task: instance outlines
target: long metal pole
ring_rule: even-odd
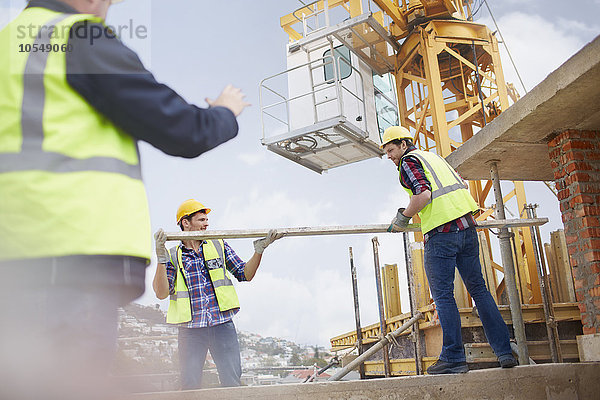
[[[384,337],[367,350],[360,356],[355,359],[345,367],[327,380],[330,381],[338,381],[357,367],[357,366],[376,353],[391,342],[390,337],[396,338],[402,333],[418,321],[418,320],[423,318],[423,314],[420,312],[416,312],[418,313],[397,329]]]
[[[403,235],[406,270],[409,290],[409,299],[411,316],[412,318],[417,310],[414,277],[409,242],[409,233],[404,232]],[[419,324],[413,324],[412,331],[415,359],[416,370],[415,371],[417,375],[423,375],[422,366],[421,337],[420,334]]]
[[[380,267],[378,249],[379,244],[378,241],[378,237],[372,238],[376,284],[378,304],[380,324],[380,335],[383,339],[387,332],[386,320],[385,320],[383,299],[382,290]],[[386,377],[390,377],[390,370],[388,348],[386,344],[383,348],[384,372]]]
[[[511,316],[515,337],[519,351],[518,356],[520,365],[527,365],[529,362],[529,356],[526,339],[525,328],[520,299],[516,284],[514,263],[510,241],[511,235],[506,227],[502,227],[498,236],[499,238],[502,261],[504,269],[504,275],[510,306]],[[496,161],[490,161],[490,172],[494,190],[496,205],[496,217],[501,220],[505,220],[505,211],[497,165]]]
[[[540,283],[543,307],[550,350],[552,361],[555,363],[562,362],[562,354],[561,354],[557,327],[549,294],[547,285],[546,284],[546,275],[544,272],[545,267],[542,263],[542,255],[540,246],[541,244],[540,236],[538,231],[534,232],[534,229],[530,229],[531,237],[533,245],[535,261],[537,269],[538,278]],[[535,211],[534,207],[538,207],[530,204],[525,206],[528,216],[533,216]]]
[[[358,289],[357,277],[356,268],[354,264],[353,253],[352,247],[349,247],[350,265],[351,271],[352,283],[354,306],[355,318],[357,341],[357,346],[359,357],[363,352],[363,347],[362,332],[360,320]],[[363,364],[361,364],[359,368],[360,379],[365,379],[365,373]]]
[[[376,233],[386,233],[389,226],[388,224],[375,224],[369,225],[330,226],[310,227],[280,228],[276,230],[285,236],[308,236],[331,235]],[[198,240],[244,238],[256,238],[265,237],[268,233],[270,229],[264,228],[262,229],[228,230],[172,232],[167,232],[167,240]],[[482,229],[491,228],[532,226],[542,225],[548,222],[547,218],[532,219],[534,220],[524,219],[495,220],[485,221],[478,221],[478,228]],[[409,224],[407,228],[402,231],[411,232],[416,232],[420,231],[420,224]]]

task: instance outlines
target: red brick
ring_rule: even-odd
[[[589,267],[590,271],[593,273],[600,274],[600,262],[593,262]],[[597,280],[600,280],[600,275],[599,275]],[[600,284],[600,282],[597,283]]]
[[[570,161],[579,161],[584,160],[586,159],[585,154],[586,156],[586,151],[569,151],[571,152],[566,152],[561,158],[561,162],[565,164],[569,162]]]
[[[582,218],[581,219],[581,223],[582,227],[600,227],[600,218],[593,216],[586,216]]]
[[[594,149],[594,144],[591,142],[587,140],[571,139],[562,146],[561,149],[566,152],[570,151],[573,149]]]
[[[584,172],[575,172],[565,177],[565,182],[567,185],[571,185],[572,183],[579,182],[589,182],[590,180],[590,176],[588,173]]]
[[[575,279],[574,282],[574,288],[577,292],[578,289],[583,289],[583,287],[584,281],[579,279]]]
[[[584,241],[584,250],[600,250],[600,238],[595,238],[597,239],[589,239]]]
[[[555,148],[549,148],[549,159],[559,161],[561,154],[562,153],[560,148],[553,147]]]
[[[583,302],[585,297],[584,296],[583,291],[576,291],[576,300],[579,302]]]
[[[596,238],[600,238],[600,228],[591,227],[589,228],[581,229],[578,233],[579,238],[581,239]]]
[[[600,251],[592,250],[593,251],[589,251],[584,254],[584,260],[587,262],[591,262],[600,261]],[[598,288],[599,290],[598,294],[600,297],[600,288]]]
[[[579,237],[575,235],[566,235],[566,241],[567,245],[573,244],[579,240]]]
[[[589,204],[593,205],[595,202],[595,197],[587,194],[578,194],[569,200],[569,203],[572,208],[574,208],[579,204]]]
[[[600,297],[600,287],[596,286],[596,287],[591,288],[588,290],[588,294],[592,297],[595,298]]]
[[[595,161],[600,160],[600,152],[596,151],[588,151],[587,153],[586,151],[585,159],[591,161]]]
[[[587,308],[585,303],[581,302],[579,304],[578,302],[578,307],[581,314],[583,314],[587,312]]]
[[[600,207],[596,206],[594,206],[584,205],[574,209],[575,214],[575,218],[576,217],[597,216],[600,215]],[[563,204],[564,203],[566,202],[561,202],[561,208]],[[562,207],[561,210],[562,212]]]
[[[580,130],[579,132],[578,130],[578,135],[580,138],[587,139],[595,139],[596,141],[600,140],[600,131],[586,130]]]
[[[597,329],[593,327],[583,326],[583,334],[585,335],[589,334],[593,334],[598,333]]]

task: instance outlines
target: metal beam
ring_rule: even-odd
[[[374,224],[372,225],[358,225],[336,226],[281,228],[277,228],[277,231],[284,234],[284,236],[310,236],[331,235],[377,233],[386,233],[390,224]],[[211,239],[256,238],[265,237],[270,229],[227,230],[203,231],[167,232],[167,240],[204,240]],[[548,222],[548,218],[538,218],[534,219],[518,219],[478,221],[477,229],[520,227],[525,226],[541,226]],[[420,232],[420,224],[409,224],[404,231],[409,232]]]

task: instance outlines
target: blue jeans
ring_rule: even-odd
[[[178,346],[181,374],[181,385],[183,390],[199,389],[201,387],[202,373],[208,350],[210,350],[211,355],[217,367],[221,386],[225,387],[240,386],[241,368],[241,362],[239,345],[233,320],[219,325],[201,328],[191,328],[179,327]]]
[[[425,244],[424,263],[430,288],[436,307],[443,332],[443,342],[442,349],[439,359],[446,362],[459,362],[466,361],[462,342],[460,317],[454,296],[454,272],[457,268],[468,291],[475,303],[488,341],[497,356],[511,354],[509,338],[509,332],[493,299],[487,288],[481,272],[478,239],[475,227],[467,230],[433,234]]]

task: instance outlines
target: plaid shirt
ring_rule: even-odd
[[[402,159],[400,170],[400,183],[406,188],[411,190],[414,196],[420,194],[426,190],[432,191],[431,184],[427,178],[420,160],[414,156],[408,155]],[[424,234],[424,240],[427,241],[430,237],[439,232],[450,232],[463,230],[476,225],[475,221],[471,213],[468,213],[463,216],[439,226]],[[407,153],[417,148],[412,146],[407,149]]]
[[[218,325],[230,321],[239,310],[238,308],[221,312],[219,308],[213,286],[210,280],[207,269],[205,266],[202,245],[197,252],[180,244],[182,251],[182,260],[185,272],[185,278],[190,296],[192,315],[192,320],[178,325],[189,328],[198,328]],[[224,257],[227,270],[239,281],[246,281],[244,270],[246,263],[240,259],[229,245],[224,241]],[[166,265],[167,275],[171,294],[175,293],[175,286],[176,268],[170,261]]]

